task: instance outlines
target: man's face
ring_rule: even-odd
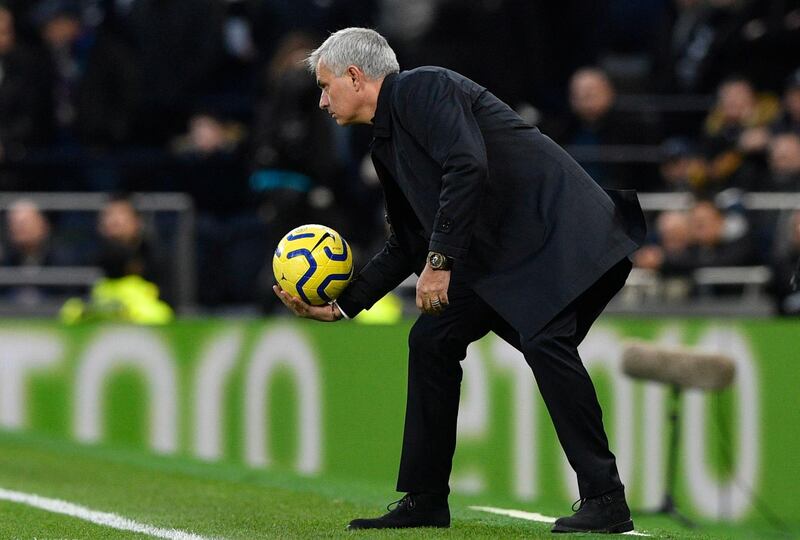
[[[784,99],[785,107],[793,122],[800,122],[800,86],[796,86],[786,91]]]
[[[0,8],[0,55],[4,55],[11,51],[14,47],[15,41],[14,23],[12,13],[4,8]]]
[[[572,108],[577,116],[588,122],[594,122],[602,118],[612,107],[614,100],[614,92],[608,81],[599,73],[589,70],[580,71],[574,75],[570,85],[570,100]]]
[[[7,216],[9,235],[10,242],[19,249],[25,251],[38,249],[41,244],[47,239],[48,233],[48,224],[41,212],[35,206],[25,203],[21,203],[12,207]]]
[[[199,114],[191,118],[189,124],[189,137],[194,147],[200,152],[204,154],[210,154],[222,150],[226,144],[225,127],[219,120],[207,115]]]
[[[346,70],[342,76],[336,77],[333,72],[320,62],[317,66],[317,83],[321,90],[321,95],[319,103],[319,107],[326,112],[341,126],[357,123],[365,123],[371,120],[359,118],[359,113],[362,108],[361,95],[356,91],[356,87],[351,76]]]
[[[661,244],[665,251],[671,253],[679,253],[689,246],[691,239],[691,232],[689,216],[682,212],[672,211],[662,212],[657,221],[657,227],[661,240]]]
[[[718,96],[718,103],[725,121],[730,124],[742,123],[752,114],[756,104],[756,97],[752,87],[747,83],[743,81],[732,81],[724,84],[720,89]]]
[[[41,30],[42,36],[45,42],[53,48],[58,49],[70,46],[79,38],[82,30],[80,19],[74,15],[62,14],[47,22]]]
[[[769,147],[769,161],[770,167],[775,174],[783,174],[788,175],[800,173],[800,137],[792,133],[788,133],[775,136],[772,140]]]
[[[99,228],[101,235],[108,239],[124,243],[133,243],[138,239],[141,231],[141,222],[139,216],[130,204],[124,201],[115,201],[108,204],[102,211],[100,215]]]
[[[690,222],[694,240],[696,244],[709,247],[718,244],[722,238],[724,219],[719,210],[712,204],[708,202],[700,202],[692,209],[690,217]]]

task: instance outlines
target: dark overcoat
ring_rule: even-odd
[[[483,87],[456,73],[439,67],[424,67],[386,76],[380,91],[373,126],[372,158],[385,193],[387,215],[391,231],[384,249],[366,264],[337,301],[349,317],[370,306],[414,272],[421,272],[429,249],[455,258],[454,273],[527,339],[532,336],[611,267],[639,247],[644,237],[644,220],[634,192],[605,192],[567,153]]]

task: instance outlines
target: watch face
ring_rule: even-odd
[[[429,260],[430,263],[433,268],[439,268],[443,263],[443,257],[441,254],[435,253],[430,255]]]

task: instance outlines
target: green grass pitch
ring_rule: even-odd
[[[184,459],[151,456],[105,447],[87,447],[28,436],[0,434],[0,488],[63,500],[99,511],[110,512],[157,528],[178,529],[211,538],[347,538],[357,540],[370,538],[554,538],[546,524],[472,511],[467,506],[487,504],[477,498],[451,496],[453,523],[449,530],[363,531],[346,532],[345,527],[350,519],[381,514],[384,505],[396,495],[390,486],[363,485],[349,481],[302,478],[287,472],[266,472],[233,465],[208,464]],[[0,500],[0,538],[107,538],[111,539],[148,538],[145,534],[122,531],[14,502]],[[638,530],[659,538],[691,539],[732,538],[789,538],[765,527],[704,524],[696,530],[687,530],[663,517],[633,516]],[[533,508],[510,504],[500,506],[557,515],[560,509]]]

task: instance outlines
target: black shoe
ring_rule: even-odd
[[[607,533],[621,533],[631,531],[635,528],[624,495],[624,489],[621,488],[612,492],[596,497],[578,500],[575,504],[580,503],[576,512],[571,516],[557,519],[552,529],[553,533],[578,532]]]
[[[348,530],[361,529],[407,528],[420,527],[430,527],[447,528],[450,524],[450,515],[446,495],[408,494],[398,501],[394,502],[387,506],[388,513],[378,518],[366,519],[356,519],[350,522],[347,528]]]

